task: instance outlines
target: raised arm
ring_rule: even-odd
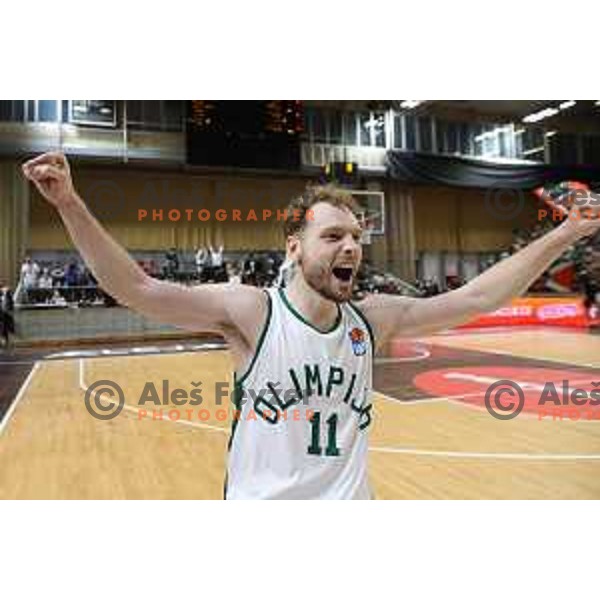
[[[238,329],[252,338],[253,327],[249,316],[256,320],[265,300],[259,290],[244,285],[233,291],[232,286],[216,285],[205,285],[192,288],[157,280],[147,275],[119,244],[113,239],[90,212],[73,187],[69,164],[63,154],[47,153],[23,164],[23,172],[28,179],[33,182],[44,198],[57,209],[76,247],[102,288],[121,303],[154,320],[196,331],[208,331],[228,334]]]
[[[513,298],[523,294],[539,276],[576,241],[596,232],[600,227],[598,199],[591,196],[587,205],[589,209],[587,218],[567,219],[560,225],[512,256],[501,261],[459,289],[426,299],[401,297],[388,295],[375,295],[368,298],[359,305],[372,325],[380,345],[392,337],[425,335],[464,323],[480,314],[500,308]]]

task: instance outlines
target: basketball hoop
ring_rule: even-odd
[[[360,207],[360,211],[358,216],[361,223],[365,230],[370,229],[372,236],[385,234],[385,216],[384,193],[379,191],[359,190],[352,190],[352,194]]]
[[[362,231],[360,243],[363,245],[371,245],[374,228],[374,223],[372,218],[371,218],[364,213],[361,216]]]

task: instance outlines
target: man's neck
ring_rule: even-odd
[[[296,274],[286,289],[286,294],[296,309],[313,325],[318,329],[325,331],[329,330],[334,324],[338,318],[339,310],[338,304],[331,300],[326,299],[307,284],[301,274]]]

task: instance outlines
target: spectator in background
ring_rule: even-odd
[[[209,249],[211,272],[210,278],[216,282],[222,282],[227,281],[227,274],[224,267],[224,260],[223,256],[224,246],[220,245],[218,249],[214,249],[210,244]]]
[[[428,283],[428,287],[427,294],[429,296],[434,296],[440,294],[441,292],[439,284],[436,278],[432,278]]]
[[[196,271],[199,282],[204,282],[206,273],[205,270],[209,259],[209,255],[207,250],[201,245],[197,250],[195,256]]]
[[[272,285],[278,277],[279,272],[282,262],[283,262],[278,253],[272,251],[267,254],[266,263],[267,269],[267,285]]]
[[[39,278],[38,283],[38,298],[40,302],[46,303],[50,300],[52,296],[53,280],[49,272],[49,268],[44,268]]]
[[[244,263],[243,272],[243,283],[250,285],[257,285],[258,274],[259,266],[257,258],[254,252],[252,251]]]
[[[50,272],[52,279],[53,287],[64,287],[65,270],[63,265],[56,263]]]
[[[83,266],[80,275],[79,284],[81,287],[81,293],[80,300],[82,305],[92,305],[96,298],[97,289],[96,288],[96,283],[90,270],[84,265]]]
[[[15,335],[15,325],[13,313],[14,311],[14,304],[12,292],[8,287],[5,286],[0,289],[0,334],[3,340],[3,348],[8,351],[12,349],[12,341],[11,336]]]
[[[153,277],[157,278],[159,276],[160,272],[157,261],[153,259],[148,261],[148,274]],[[94,279],[94,283],[95,285],[95,281]]]
[[[226,267],[226,270],[228,278],[228,282],[235,285],[237,284],[241,284],[241,277],[238,269],[229,263]]]
[[[578,277],[581,290],[585,297],[585,305],[588,309],[595,304],[597,295],[600,290],[598,284],[587,269],[580,270],[579,277]]]
[[[221,244],[218,249],[214,249],[211,244],[209,247],[211,266],[214,268],[219,268],[223,266],[223,252],[224,248]]]
[[[75,302],[78,298],[78,290],[76,289],[79,284],[79,270],[77,264],[74,262],[70,262],[66,268],[64,281],[65,283],[65,287],[69,288],[65,293],[67,302]]]
[[[54,305],[58,305],[63,306],[67,304],[66,300],[65,299],[61,294],[58,289],[54,289],[54,290],[50,303]]]
[[[20,280],[16,292],[17,300],[23,303],[33,303],[35,300],[35,289],[37,288],[38,278],[40,271],[40,266],[27,255],[21,267]]]
[[[174,246],[165,254],[166,264],[166,275],[167,279],[173,280],[177,280],[177,275],[179,271],[179,258],[177,250]]]

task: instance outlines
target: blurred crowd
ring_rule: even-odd
[[[19,282],[14,294],[16,303],[24,305],[65,304],[72,303],[91,304],[97,301],[102,295],[92,274],[81,262],[74,260],[65,263],[40,263],[27,256],[21,266]]]
[[[542,276],[531,286],[530,291],[540,293],[568,294],[577,293],[585,295],[587,305],[600,304],[600,234],[590,238],[586,238],[574,244],[544,272]],[[509,254],[515,253],[543,235],[553,228],[554,224],[550,220],[537,223],[531,230],[520,229],[513,231],[513,241]]]
[[[167,280],[189,285],[226,282],[243,283],[260,287],[267,287],[274,284],[285,255],[281,252],[269,251],[225,254],[223,246],[215,247],[198,248],[194,253],[184,252],[171,248],[162,255],[151,259],[138,259],[138,264],[147,274],[158,279]],[[81,260],[73,259],[62,261],[35,260],[27,256],[21,266],[19,282],[14,294],[15,301],[19,306],[28,307],[60,306],[75,305],[81,306],[98,305],[114,305],[115,301],[99,287],[92,273]]]
[[[593,238],[587,238],[574,244],[545,271],[529,288],[529,293],[550,294],[581,294],[585,297],[587,306],[595,304],[600,306],[600,233]],[[498,262],[516,253],[545,234],[555,226],[551,222],[543,221],[536,224],[531,230],[519,229],[513,230],[513,240],[509,248],[486,260],[483,270],[488,269]],[[433,278],[416,280],[415,286],[422,296],[431,296],[460,287],[467,282],[461,275],[445,276],[445,281],[440,282]]]
[[[269,287],[277,283],[285,256],[281,251],[238,251],[226,252],[223,246],[214,247],[210,245],[185,252],[172,247],[163,253],[154,253],[151,258],[139,259],[138,263],[144,271],[153,277],[189,285],[227,282]],[[13,297],[18,306],[64,306],[115,305],[115,301],[99,287],[93,275],[81,260],[73,258],[66,261],[37,261],[28,256],[21,266],[19,283]],[[600,239],[596,242],[588,240],[575,244],[562,256],[531,286],[530,291],[542,293],[583,293],[590,303],[600,303]],[[390,273],[380,272],[365,259],[358,274],[356,289],[357,298],[369,293],[388,293],[428,297],[459,287],[466,282],[459,276],[447,277],[443,283],[431,278],[418,280],[411,285]],[[553,225],[542,222],[530,230],[514,230],[511,247],[488,262],[486,268],[518,251],[547,232]]]

